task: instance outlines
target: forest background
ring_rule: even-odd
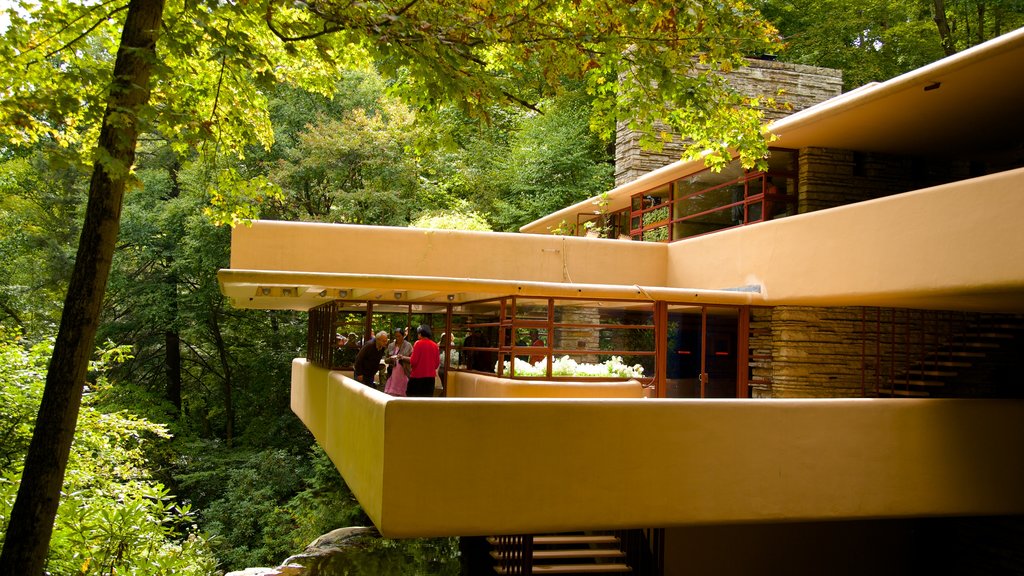
[[[603,107],[599,86],[585,79],[563,78],[560,91],[472,108],[424,99],[398,66],[364,55],[344,63],[344,72],[319,85],[294,72],[292,82],[233,82],[226,61],[241,56],[226,24],[220,49],[191,54],[203,74],[183,81],[174,97],[188,99],[189,82],[214,84],[222,106],[241,106],[240,113],[187,117],[140,134],[135,169],[139,184],[127,194],[97,341],[46,566],[52,574],[151,573],[198,574],[278,563],[332,528],[370,524],[331,463],[288,407],[290,359],[304,354],[306,322],[302,312],[233,310],[219,292],[215,271],[228,265],[230,224],[249,218],[510,231],[533,219],[613,188],[614,139],[610,125],[595,121],[595,108]],[[2,542],[17,490],[81,233],[90,177],[88,117],[64,111],[63,122],[30,139],[7,138],[0,146],[0,532]],[[778,60],[842,69],[846,89],[890,78],[1023,25],[1024,5],[1018,0],[795,0],[759,0],[754,6],[779,32]],[[353,573],[458,574],[457,544],[452,540],[379,541]],[[117,25],[97,29],[74,48],[85,55],[75,61],[77,78],[99,78],[116,44]],[[24,10],[6,13],[4,36],[8,47],[24,40]],[[52,102],[38,103],[40,111],[63,107],[60,69],[48,79]],[[105,2],[111,13],[104,19],[117,24],[117,3]],[[35,17],[59,16],[60,2]],[[0,53],[6,67],[14,58],[7,46]],[[193,146],[183,144],[182,132],[196,135]],[[246,124],[246,114],[266,119]]]

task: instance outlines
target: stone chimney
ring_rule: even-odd
[[[748,59],[748,65],[733,71],[728,76],[734,86],[741,92],[751,96],[760,95],[773,96],[781,89],[784,93],[776,98],[777,102],[790,104],[791,110],[766,110],[765,116],[767,120],[772,121],[822,102],[842,93],[842,72],[838,70],[759,59]],[[646,151],[641,148],[639,134],[628,129],[625,122],[619,122],[616,136],[615,185],[619,186],[634,180],[644,174],[680,159],[684,145],[678,138],[666,144],[661,152]]]

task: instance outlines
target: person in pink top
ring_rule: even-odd
[[[418,338],[414,344],[410,360],[412,370],[410,376],[406,393],[408,397],[430,397],[434,395],[436,373],[440,363],[438,346],[433,340],[432,330],[426,325],[420,325],[416,330]]]

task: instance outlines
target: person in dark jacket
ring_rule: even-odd
[[[380,362],[386,350],[388,342],[388,335],[386,331],[379,331],[374,338],[362,347],[356,356],[353,367],[353,375],[354,379],[368,386],[374,387],[374,377],[378,372],[380,368]]]

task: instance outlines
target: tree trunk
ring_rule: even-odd
[[[952,55],[956,53],[955,43],[951,33],[945,11],[944,0],[933,0],[934,9],[935,11],[934,20],[937,26],[940,37],[940,41],[946,56]]]
[[[131,0],[129,6],[115,63],[110,93],[98,144],[101,158],[109,153],[106,161],[95,163],[90,184],[87,210],[41,403],[20,486],[12,511],[0,561],[0,576],[38,576],[43,572],[80,405],[88,364],[94,350],[94,341],[118,232],[122,201],[130,167],[134,164],[139,112],[148,102],[151,69],[156,58],[155,50],[165,0]]]
[[[165,331],[165,369],[167,378],[166,397],[174,405],[179,418],[181,417],[182,405],[182,380],[180,338],[177,327],[175,326]]]
[[[228,448],[233,447],[233,433],[235,416],[232,397],[233,383],[230,360],[219,323],[220,305],[218,301],[212,314],[211,321],[211,329],[221,364],[223,374],[222,389],[226,421],[225,440]]]
[[[166,397],[174,405],[178,417],[182,417],[182,379],[181,348],[178,297],[178,274],[174,271],[175,265],[175,259],[172,252],[163,265],[168,271],[165,281],[169,293],[170,303],[170,310],[167,327],[165,331],[165,372],[167,380],[166,389]],[[168,171],[171,178],[171,187],[167,196],[168,200],[179,198],[180,192],[179,171],[181,167],[180,161],[176,157]]]
[[[986,41],[985,32],[986,6],[984,2],[979,2],[977,6],[978,23],[976,37],[977,39],[976,44],[980,44]]]

